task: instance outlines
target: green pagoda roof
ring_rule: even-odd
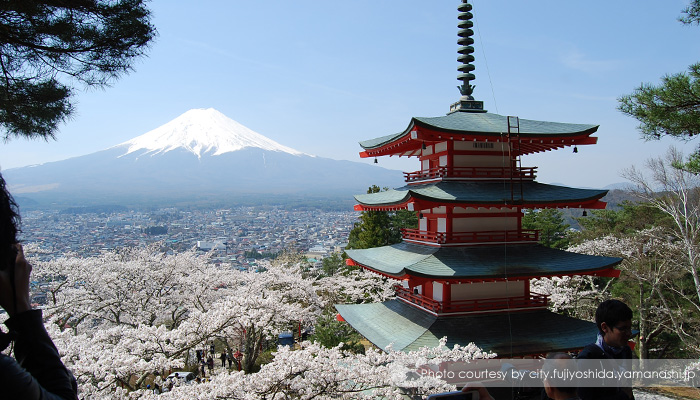
[[[366,249],[346,250],[347,255],[355,262],[380,273],[397,278],[405,277],[406,275],[438,279],[460,279],[468,280],[541,277],[586,274],[608,270],[621,262],[621,258],[588,255],[568,252],[535,244],[508,244],[453,247],[438,247],[402,242],[394,245]]]
[[[483,136],[500,136],[508,133],[508,117],[491,113],[455,112],[444,116],[434,117],[413,117],[407,128],[402,132],[373,139],[362,141],[358,144],[366,150],[374,149],[393,142],[406,135],[416,128],[451,134],[461,134]],[[533,138],[559,138],[589,135],[597,131],[599,125],[564,123],[519,119],[519,134],[522,139]]]
[[[411,199],[443,203],[458,203],[478,205],[505,205],[516,204],[537,207],[564,205],[576,206],[587,204],[589,208],[596,208],[595,203],[606,194],[608,190],[582,189],[545,184],[532,181],[513,182],[499,181],[440,181],[423,184],[408,185],[387,191],[353,196],[361,205],[372,207],[399,205],[407,202]]]
[[[595,341],[598,330],[594,323],[568,317],[545,310],[508,312],[447,317],[439,317],[420,310],[398,299],[394,299],[383,303],[347,305],[336,305],[335,307],[343,318],[373,344],[382,349],[392,343],[394,350],[407,351],[416,350],[423,346],[436,347],[442,337],[447,337],[448,348],[458,344],[463,346],[473,342],[483,350],[496,352],[499,357],[503,358],[579,349]]]

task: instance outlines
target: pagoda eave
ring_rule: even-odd
[[[479,135],[459,133],[448,134],[439,132],[433,132],[423,135],[419,138],[404,136],[398,140],[374,149],[368,149],[359,153],[361,158],[366,158],[386,156],[413,157],[421,156],[423,146],[449,140],[453,141],[505,143],[518,141],[518,137],[509,137],[505,135]],[[597,143],[597,137],[585,136],[570,138],[533,137],[521,138],[518,144],[519,151],[514,150],[511,155],[525,155],[555,150],[567,147],[583,145],[593,145]]]
[[[410,272],[403,270],[399,273],[395,274],[390,274],[357,262],[351,259],[347,259],[345,264],[360,267],[368,271],[390,279],[410,281],[413,286],[430,282],[440,282],[450,284],[475,283],[483,283],[503,281],[504,276],[494,277],[436,277],[432,275]],[[621,271],[613,267],[607,267],[603,269],[590,271],[559,273],[523,275],[512,275],[508,276],[508,280],[515,281],[522,281],[542,278],[584,276],[593,276],[611,278],[619,278]]]
[[[441,337],[447,337],[447,346],[475,344],[484,350],[496,352],[499,358],[509,358],[558,351],[564,351],[581,349],[595,337],[598,329],[594,323],[568,317],[545,310],[507,312],[461,316],[437,316],[423,311],[398,299],[393,299],[382,303],[343,305],[335,306],[341,317],[379,348],[384,349],[391,344],[393,349],[400,351],[413,351],[425,346],[436,347]],[[455,327],[467,327],[467,329],[459,329]]]
[[[400,203],[376,205],[364,204],[361,203],[354,206],[354,211],[372,211],[423,210],[448,205],[452,207],[469,208],[500,208],[505,207],[523,209],[571,208],[590,209],[605,209],[607,203],[596,199],[592,199],[584,201],[566,202],[519,202],[515,201],[509,202],[450,202],[442,201],[438,202],[416,196],[416,197]]]
[[[590,136],[598,130],[598,125],[584,125],[553,123],[541,121],[521,120],[523,125],[518,133],[509,133],[505,123],[506,117],[488,113],[483,114],[455,113],[454,116],[427,118],[413,118],[407,128],[401,133],[359,143],[365,151],[359,153],[361,158],[385,156],[418,156],[426,145],[447,141],[461,141],[517,143],[513,148],[513,155],[523,155],[554,150],[570,146],[588,145],[597,144],[597,137]]]
[[[478,282],[508,279],[515,280],[523,280],[540,277],[591,275],[612,277],[619,273],[613,268],[621,263],[622,259],[614,257],[593,256],[554,249],[536,244],[499,244],[459,247],[438,247],[402,242],[394,245],[365,249],[349,249],[345,252],[352,261],[348,262],[384,276],[396,279],[427,279],[435,281],[456,282]],[[493,258],[494,252],[503,252],[507,257]]]
[[[533,208],[589,208],[593,209],[604,208],[605,204],[599,200],[607,194],[608,190],[579,189],[538,183],[533,181],[523,181],[519,183],[513,183],[506,180],[476,181],[465,181],[444,180],[428,183],[412,183],[400,188],[369,194],[355,195],[357,203],[356,210],[387,211],[405,209],[418,211],[440,206],[461,207],[483,207],[487,208],[498,207]]]

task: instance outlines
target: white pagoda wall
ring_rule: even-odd
[[[474,218],[454,218],[452,222],[452,232],[469,232],[490,231],[494,231],[517,230],[518,223],[517,218],[513,217],[495,218],[497,217],[483,218],[472,217]]]
[[[482,151],[484,152],[499,151],[505,154],[509,154],[509,147],[507,143],[501,142],[485,142],[463,141],[454,141],[454,150],[459,151]]]
[[[478,166],[487,167],[506,167],[511,166],[508,159],[509,153],[509,149],[507,143],[489,142],[454,142],[454,150],[457,151],[483,152],[483,155],[453,155],[453,167],[474,167]],[[499,152],[502,154],[488,154],[494,152]]]
[[[519,297],[525,294],[525,281],[509,281],[507,282],[490,282],[478,283],[456,284],[451,285],[451,301],[508,297]]]

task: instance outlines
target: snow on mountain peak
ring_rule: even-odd
[[[284,152],[295,155],[302,155],[303,153],[280,144],[252,130],[229,118],[213,108],[207,109],[192,109],[169,122],[151,131],[123,143],[117,146],[128,146],[127,154],[144,149],[146,153],[155,154],[164,153],[179,148],[183,148],[199,157],[211,151],[211,155],[218,155],[239,150],[248,147],[256,147],[266,150]]]

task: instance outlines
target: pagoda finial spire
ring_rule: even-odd
[[[462,81],[462,85],[458,87],[463,97],[467,98],[463,100],[474,100],[472,94],[475,87],[469,83],[476,78],[472,72],[475,68],[472,63],[475,59],[472,54],[474,51],[473,45],[475,40],[472,37],[474,33],[472,29],[473,25],[472,19],[474,15],[470,12],[472,9],[472,5],[468,3],[468,0],[462,0],[462,4],[458,8],[459,13],[458,17],[459,21],[458,26],[459,30],[458,34],[459,38],[458,41],[459,47],[458,51],[459,55],[457,59],[461,64],[458,68],[459,73],[458,80]]]
[[[474,47],[473,30],[471,29],[474,25],[472,21],[473,15],[470,11],[472,10],[472,5],[468,3],[468,0],[462,0],[462,4],[458,7],[459,14],[458,33],[459,38],[458,43],[459,46],[458,51],[459,55],[457,59],[461,64],[458,68],[459,73],[458,78],[463,84],[457,87],[462,95],[458,102],[454,103],[450,106],[450,113],[459,111],[466,112],[486,112],[483,108],[483,102],[474,100],[473,93],[475,86],[471,84],[471,80],[475,80],[475,76],[472,72],[475,68],[472,63],[475,59],[473,55]]]

